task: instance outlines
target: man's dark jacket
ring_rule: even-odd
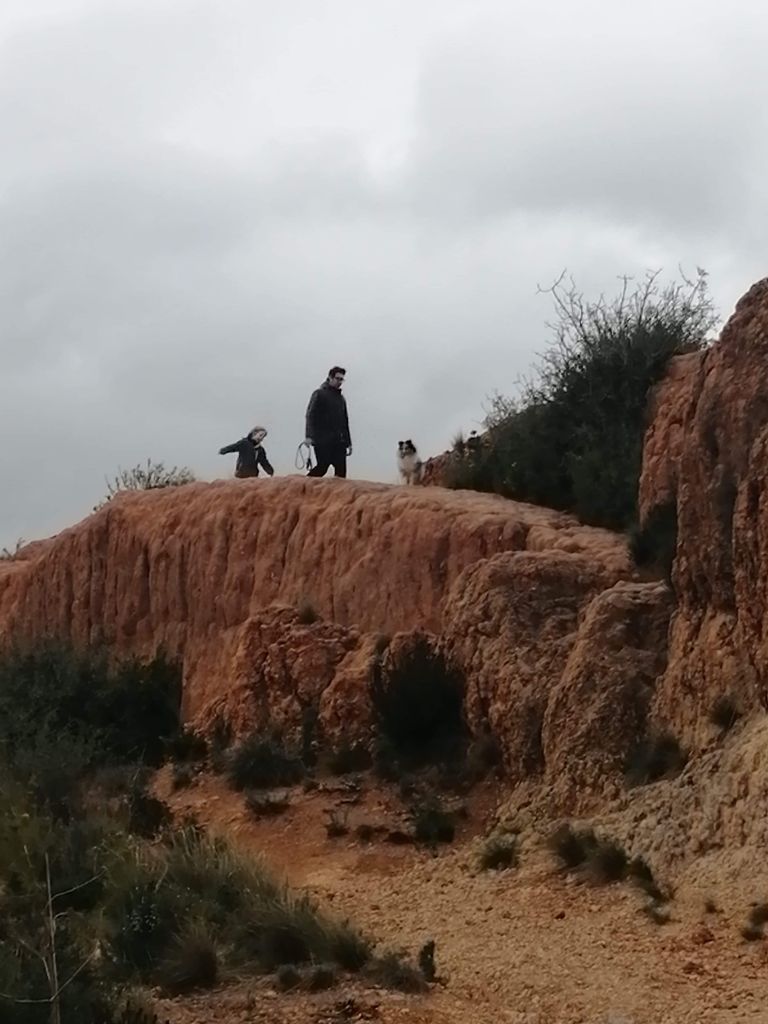
[[[340,390],[333,387],[327,380],[322,386],[313,392],[307,407],[305,437],[309,438],[317,446],[351,446],[351,441],[346,401]]]
[[[239,477],[259,476],[259,466],[261,466],[270,477],[274,474],[274,470],[269,462],[264,448],[260,445],[256,445],[250,437],[245,437],[236,442],[220,449],[219,454],[224,454],[237,452],[238,456],[235,473]]]

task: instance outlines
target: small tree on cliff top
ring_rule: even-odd
[[[717,319],[707,289],[706,273],[699,270],[695,279],[662,285],[658,273],[649,273],[637,285],[625,277],[616,298],[588,301],[564,275],[546,292],[552,299],[556,316],[549,326],[554,340],[537,364],[533,378],[523,383],[515,401],[497,395],[487,418],[487,441],[470,460],[462,460],[461,486],[469,486],[554,508],[573,511],[585,522],[623,530],[634,521],[649,388],[662,378],[671,357],[702,348]]]
[[[148,458],[145,465],[139,464],[128,470],[120,469],[112,481],[107,480],[107,494],[94,510],[102,507],[121,491],[130,490],[151,490],[183,485],[197,480],[194,474],[189,468],[175,466],[168,468],[161,462],[156,462]]]

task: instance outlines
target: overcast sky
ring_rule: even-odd
[[[190,466],[203,479],[231,475],[234,459],[216,452],[258,423],[270,428],[266,448],[279,474],[291,472],[309,394],[334,362],[346,366],[355,476],[394,481],[396,441],[411,436],[424,456],[445,449],[455,431],[478,425],[490,392],[508,392],[546,343],[550,301],[536,292],[567,267],[588,295],[615,288],[617,274],[704,266],[723,316],[753,281],[765,275],[768,214],[768,6],[753,0],[651,0],[631,5],[603,0],[4,0],[0,10],[0,476],[0,546],[49,534],[82,518],[105,491],[104,477],[147,458]]]

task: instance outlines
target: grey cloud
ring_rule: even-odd
[[[492,390],[508,391],[545,343],[549,304],[535,292],[567,266],[587,292],[613,288],[616,274],[652,267],[707,266],[724,312],[761,269],[760,214],[766,207],[752,69],[757,47],[736,39],[718,69],[699,49],[702,39],[724,41],[706,25],[679,53],[681,92],[670,72],[647,84],[648,38],[620,65],[602,45],[581,37],[582,63],[569,56],[580,21],[563,1],[561,31],[547,32],[553,9],[542,20],[538,5],[459,1],[420,5],[335,3],[287,2],[277,10],[239,2],[220,6],[209,3],[74,10],[66,24],[42,17],[6,42],[0,78],[0,133],[9,155],[0,168],[0,304],[3,320],[0,432],[15,442],[0,446],[0,545],[60,528],[87,513],[104,490],[104,476],[149,457],[192,466],[202,477],[229,476],[233,465],[216,451],[260,420],[270,428],[267,448],[280,473],[291,472],[308,395],[335,361],[347,366],[356,476],[395,480],[394,445],[405,434],[426,454],[444,449],[455,431],[474,427]],[[652,126],[678,163],[680,183],[633,169]],[[631,95],[639,102],[641,120],[620,119]],[[721,134],[721,145],[704,137],[709,118]],[[398,159],[376,163],[391,146]],[[609,68],[614,87],[600,91]]]
[[[764,77],[759,37],[768,33],[768,15],[752,14],[759,34],[729,32],[721,24],[680,24],[669,4],[662,19],[650,4],[638,15],[649,22],[640,33],[619,7],[611,16],[603,8],[593,22],[579,4],[580,25],[545,6],[516,32],[509,21],[477,23],[473,32],[438,49],[423,72],[413,175],[416,208],[433,208],[435,216],[496,217],[512,210],[536,208],[545,211],[589,209],[600,215],[688,230],[722,225],[738,211],[751,187],[750,168],[765,157],[765,109],[754,79]]]

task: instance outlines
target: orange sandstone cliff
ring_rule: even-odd
[[[654,701],[656,718],[669,724],[689,744],[701,749],[712,733],[706,717],[716,699],[729,695],[746,711],[768,705],[768,597],[768,505],[764,497],[768,481],[768,282],[768,278],[754,285],[738,304],[718,342],[705,352],[677,359],[652,401],[653,416],[646,437],[640,492],[641,517],[647,521],[657,507],[670,503],[677,507],[678,543],[673,575],[675,610],[670,631],[668,666],[658,685]]]
[[[191,484],[180,488],[122,495],[78,525],[0,566],[0,627],[6,640],[28,641],[43,636],[63,637],[79,645],[105,644],[117,654],[149,655],[160,649],[184,662],[184,711],[191,722],[203,727],[220,715],[238,731],[269,722],[296,729],[306,709],[319,711],[321,727],[333,738],[363,738],[369,725],[368,681],[379,638],[399,634],[425,629],[466,672],[470,724],[489,724],[499,733],[511,768],[542,767],[540,738],[549,689],[559,678],[576,637],[580,612],[593,596],[631,573],[625,542],[609,532],[580,526],[572,517],[491,496],[429,488],[404,488],[361,482],[290,478]],[[303,624],[296,608],[305,599],[318,611],[318,622]],[[529,722],[530,740],[520,741],[520,714]]]
[[[303,478],[197,483],[174,489],[121,495],[80,524],[0,565],[0,637],[5,643],[56,635],[79,644],[106,644],[117,654],[149,655],[161,649],[183,662],[185,717],[202,730],[222,718],[238,733],[268,723],[296,731],[308,710],[317,715],[323,731],[332,741],[366,739],[370,723],[369,681],[374,657],[398,658],[413,633],[423,632],[465,673],[467,718],[472,729],[490,728],[500,741],[510,781],[538,779],[552,809],[585,806],[597,797],[621,799],[621,768],[628,749],[650,724],[675,731],[693,751],[710,757],[713,733],[707,716],[715,698],[732,694],[746,711],[765,708],[768,659],[768,505],[763,497],[768,471],[768,283],[763,280],[742,299],[718,342],[705,352],[676,360],[651,398],[640,493],[641,514],[646,522],[661,505],[677,507],[678,541],[672,588],[662,581],[644,581],[633,571],[624,537],[578,524],[571,516],[486,495],[449,490]],[[296,611],[302,601],[310,601],[319,618],[309,623]],[[730,752],[733,763],[749,763],[748,754]]]

